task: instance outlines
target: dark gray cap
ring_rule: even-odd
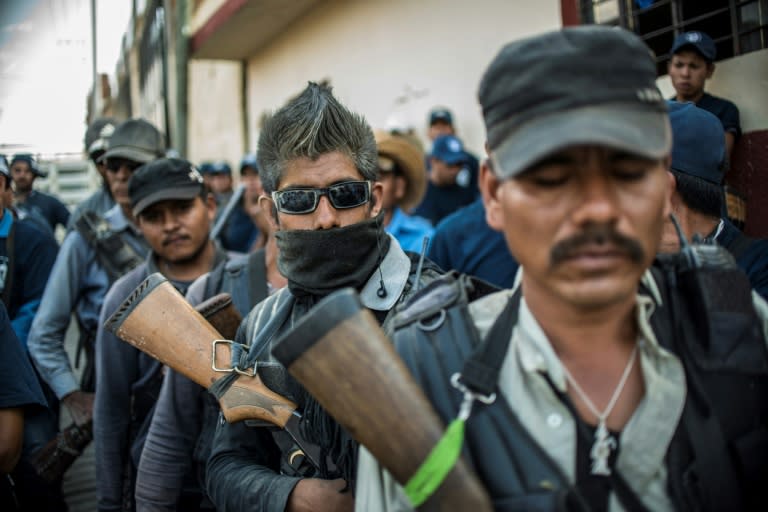
[[[116,119],[109,117],[101,117],[95,119],[88,127],[84,139],[86,153],[92,156],[93,154],[106,149],[107,141],[114,131],[115,127],[119,124]]]
[[[495,166],[495,173],[504,179],[514,177],[543,158],[566,147],[578,145],[597,145],[610,147],[650,158],[662,158],[670,152],[671,138],[666,103],[656,85],[656,66],[650,50],[638,36],[624,29],[599,26],[579,26],[566,28],[513,42],[504,46],[485,72],[478,93],[487,131],[487,140]]]
[[[137,217],[147,208],[159,202],[167,200],[184,200],[193,199],[203,193],[205,187],[202,176],[198,170],[188,160],[173,158],[160,158],[140,167],[133,174],[129,182],[129,194],[133,215]]]
[[[109,139],[106,152],[102,158],[123,158],[141,163],[146,163],[161,157],[165,155],[165,146],[162,135],[155,126],[143,119],[130,119],[117,126]]]

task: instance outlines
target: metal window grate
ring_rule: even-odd
[[[655,54],[659,74],[666,74],[666,63],[670,57],[669,51],[676,35],[685,31],[698,30],[705,32],[713,38],[717,47],[717,61],[750,52],[768,48],[768,0],[579,0],[582,23],[591,24],[619,25],[633,31],[642,37]]]

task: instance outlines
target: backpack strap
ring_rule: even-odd
[[[98,261],[105,270],[111,283],[143,262],[144,258],[129,244],[124,240],[120,233],[113,231],[108,222],[95,212],[86,209],[75,222],[75,228],[94,250]]]

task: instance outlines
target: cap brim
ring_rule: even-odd
[[[108,149],[102,157],[103,159],[114,158],[123,158],[141,163],[147,163],[157,159],[158,155],[144,150],[140,148],[123,146]]]
[[[158,191],[143,198],[133,206],[133,215],[136,217],[149,207],[159,202],[166,200],[186,200],[193,199],[199,195],[201,189],[200,185],[163,189]]]
[[[668,115],[665,111],[640,110],[629,105],[599,105],[559,112],[532,120],[518,127],[499,145],[491,150],[496,175],[503,179],[515,177],[540,160],[555,152],[568,147],[583,145],[596,145],[624,151],[646,158],[661,159],[670,153],[672,138]]]

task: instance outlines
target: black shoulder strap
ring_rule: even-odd
[[[226,265],[226,262],[216,266],[213,270],[210,271],[207,277],[204,295],[205,298],[213,297],[221,288]]]
[[[502,364],[506,356],[511,337],[512,331],[518,320],[518,313],[521,297],[521,289],[518,287],[480,345],[465,362],[462,370],[461,379],[464,385],[472,391],[485,396],[491,395],[496,389]]]
[[[10,309],[10,303],[13,284],[13,280],[15,263],[15,236],[16,220],[13,218],[6,241],[6,247],[8,262],[8,266],[2,293],[2,300],[8,309]],[[9,214],[6,209],[6,215]]]
[[[120,233],[114,232],[105,219],[95,212],[88,210],[82,213],[75,223],[75,228],[93,249],[99,262],[105,270],[111,282],[115,281],[123,275],[143,262],[144,258],[129,244],[124,240]]]

